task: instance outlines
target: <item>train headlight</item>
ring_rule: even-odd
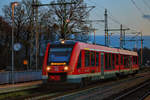
[[[66,42],[63,40],[62,39],[61,44],[64,44]]]
[[[66,72],[68,70],[68,66],[65,66],[64,69]]]
[[[47,71],[50,71],[51,67],[49,65],[47,68]]]

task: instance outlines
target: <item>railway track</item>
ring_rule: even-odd
[[[11,100],[9,99],[13,100],[14,99],[15,100],[20,97],[24,95],[29,95],[30,93],[31,92],[39,89],[41,87],[37,86],[33,86],[31,87],[17,88],[18,89],[14,88],[6,91],[1,91],[0,96],[0,100]]]
[[[150,80],[149,80],[145,82],[131,89],[130,89],[122,94],[121,94],[115,98],[113,99],[116,100],[144,100],[149,94],[150,96]]]
[[[61,99],[70,100],[100,100],[105,98],[113,93],[114,93],[114,90],[121,89],[120,86],[120,84],[128,83],[129,81],[132,82],[136,80],[136,79],[140,79],[142,77],[136,77],[134,78],[126,79],[115,82],[110,82],[110,83],[97,86],[95,86],[82,90],[77,91],[72,93],[69,93],[65,95],[53,98],[55,100],[63,100]],[[115,91],[115,93],[116,92],[118,91]]]
[[[123,87],[127,84],[130,84],[127,82],[139,81],[137,80],[141,81],[137,83],[139,83],[145,81],[143,80],[147,80],[147,78],[146,76],[150,73],[140,73],[142,74],[138,74],[134,77],[130,77],[124,78],[120,80],[112,79],[99,82],[93,83],[95,84],[89,84],[91,85],[80,88],[78,85],[78,88],[70,86],[69,88],[68,85],[64,86],[62,85],[59,87],[57,88],[55,85],[50,88],[47,89],[46,87],[40,87],[29,89],[17,91],[6,93],[4,94],[0,93],[0,99],[7,100],[5,99],[9,100],[11,97],[11,100],[21,100],[19,99],[26,100],[32,100],[30,99],[37,100],[45,100],[49,99],[56,100],[62,100],[62,98],[66,100],[86,100],[84,99],[91,100],[88,98],[92,98],[95,97],[95,99],[93,100],[99,100],[107,97],[111,95],[112,95],[113,90],[118,89],[122,89],[118,91],[122,91],[124,89],[119,88],[122,87]],[[99,96],[103,94],[105,95],[100,97]],[[121,84],[122,84],[122,86],[118,86]],[[1,97],[2,95],[3,97],[3,98]],[[123,84],[124,82],[124,86]],[[61,87],[61,90],[60,88]],[[117,94],[117,91],[116,92]],[[66,99],[67,98],[69,99]]]
[[[139,81],[141,81],[137,83],[141,83],[147,79],[143,76],[138,76],[137,74],[137,76],[133,78],[133,77],[126,78],[119,80],[116,81],[115,79],[105,82],[101,82],[84,87],[83,88],[73,89],[60,91],[50,92],[48,94],[33,96],[30,98],[31,97],[23,98],[27,100],[29,99],[39,100],[49,100],[47,99],[54,100],[86,100],[84,99],[88,100],[91,100],[90,98],[92,98],[92,100],[95,100],[105,99],[106,98],[114,93],[114,90],[120,89],[117,91],[115,91],[117,93],[123,90],[123,88],[121,87],[123,87],[127,84],[129,84],[133,82],[137,84],[136,82]],[[132,85],[133,86],[136,84]]]

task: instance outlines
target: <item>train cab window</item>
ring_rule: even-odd
[[[85,51],[85,67],[91,66],[90,65],[90,51]]]
[[[69,61],[71,54],[72,50],[72,46],[66,45],[60,46],[62,45],[58,46],[60,45],[51,45],[50,49],[49,50],[48,60],[48,64],[55,63],[64,63],[68,64],[69,62]]]
[[[99,54],[100,53],[96,52],[96,66],[99,66]]]
[[[91,66],[95,66],[95,59],[96,61],[95,56],[95,52],[91,52]]]
[[[112,54],[112,68],[115,69],[115,54]]]
[[[116,54],[116,65],[119,65],[119,56],[120,55]]]
[[[81,51],[80,54],[78,58],[78,60],[77,69],[81,68]]]

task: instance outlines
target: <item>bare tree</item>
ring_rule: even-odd
[[[0,16],[0,70],[4,68],[4,67],[9,65],[9,63],[11,60],[9,56],[11,52],[10,51],[11,47],[10,49],[11,37],[11,26],[5,21],[3,17]]]
[[[84,37],[88,35],[84,28],[86,27],[88,30],[88,26],[85,22],[81,21],[84,20],[88,18],[89,11],[88,13],[87,9],[87,5],[82,1],[84,0],[57,0],[57,3],[60,3],[62,5],[54,5],[50,7],[49,6],[49,11],[47,12],[51,12],[53,16],[53,21],[51,25],[55,26],[58,34],[59,34],[60,38],[65,39],[69,39],[71,34],[75,34],[75,36],[80,36],[80,37],[84,36]],[[66,2],[71,2],[75,4],[63,4]],[[55,1],[50,2],[52,3],[56,3]]]
[[[83,40],[89,39],[88,38],[88,32],[89,26],[83,21],[81,20],[86,20],[88,17],[89,12],[88,11],[86,8],[88,6],[82,1],[84,0],[57,0],[57,4],[58,3],[61,5],[55,5],[48,7],[38,7],[38,31],[40,38],[41,41],[46,40],[50,40],[54,41],[61,38],[64,39],[70,39],[70,35],[73,34],[75,34],[76,39]],[[33,25],[32,23],[35,16],[33,16],[32,11],[32,1],[30,0],[22,0],[19,4],[19,5],[15,7],[14,14],[15,32],[14,36],[15,38],[15,42],[20,42],[22,45],[23,50],[19,52],[15,52],[17,56],[15,57],[16,61],[18,61],[19,58],[20,64],[18,62],[16,63],[20,66],[23,60],[24,59],[28,59],[30,53],[29,50],[30,50],[31,38],[32,28],[36,27],[35,26],[35,24]],[[12,17],[12,12],[11,5],[7,5],[3,7],[3,13],[4,11],[5,20],[9,23],[10,27],[12,23],[11,15]],[[76,4],[60,4],[60,3],[64,3],[67,2],[72,2]],[[35,36],[34,36],[32,41],[35,41]],[[11,43],[9,43],[10,44],[9,46],[11,50]],[[55,3],[54,1],[50,3]],[[11,39],[12,38],[8,39],[11,40]],[[46,38],[41,38],[44,37]],[[18,59],[17,57],[18,55]]]
[[[54,16],[53,17],[54,14],[50,11],[48,11],[48,8],[45,8],[41,9],[41,11],[39,17],[39,18],[40,33],[42,33],[40,35],[46,36],[44,38],[45,40],[49,40],[54,41],[56,37],[57,32],[55,31],[59,28],[58,27],[55,23]]]
[[[23,1],[19,2],[19,5],[15,7],[14,12],[14,23],[15,31],[14,33],[15,43],[18,42],[20,42],[22,44],[22,48],[24,48],[19,52],[14,52],[16,53],[15,60],[20,62],[20,64],[20,65],[24,65],[22,64],[21,64],[23,61],[23,59],[28,59],[30,52],[29,54],[30,43],[31,29],[32,25],[31,21],[33,16],[32,15],[32,4],[31,0],[21,0]],[[7,21],[11,26],[12,22],[12,18],[11,20],[12,14],[11,4],[9,5],[5,5],[3,9],[4,14],[6,22]],[[10,46],[11,48],[11,45]]]
[[[76,37],[85,37],[89,36],[87,35],[88,31],[87,31],[89,26],[84,22],[81,20],[84,20],[88,18],[89,11],[88,13],[87,9],[87,5],[82,1],[84,0],[57,0],[57,3],[73,2],[75,4],[70,4],[54,5],[49,7],[49,8],[50,9],[46,8],[39,7],[38,21],[39,25],[39,30],[41,34],[46,33],[45,35],[46,39],[53,40],[55,40],[56,37],[59,37],[63,39],[68,39],[70,38],[70,34],[75,34]],[[31,33],[32,23],[32,14],[32,1],[30,0],[22,0],[18,6],[16,7],[15,8],[15,31],[16,29],[15,35],[16,41],[23,42],[23,44],[27,44],[28,45]],[[3,8],[6,20],[11,24],[11,5],[8,5]],[[50,3],[55,3],[54,1]]]
[[[19,38],[22,38],[22,34],[21,33],[23,32],[23,28],[26,22],[26,17],[24,11],[26,10],[20,5],[22,4],[18,5],[19,6],[15,7],[15,14],[14,12],[15,16],[14,18],[15,30],[15,40],[18,41],[19,41]],[[11,25],[12,21],[11,19],[12,13],[11,5],[7,6],[6,5],[3,9],[5,16],[6,19]]]

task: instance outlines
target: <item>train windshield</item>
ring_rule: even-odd
[[[74,47],[70,46],[66,46],[64,45],[62,46],[51,46],[49,52],[50,50],[48,60],[49,65],[51,63],[64,63],[68,64],[69,62],[69,60],[71,55],[72,49]]]

